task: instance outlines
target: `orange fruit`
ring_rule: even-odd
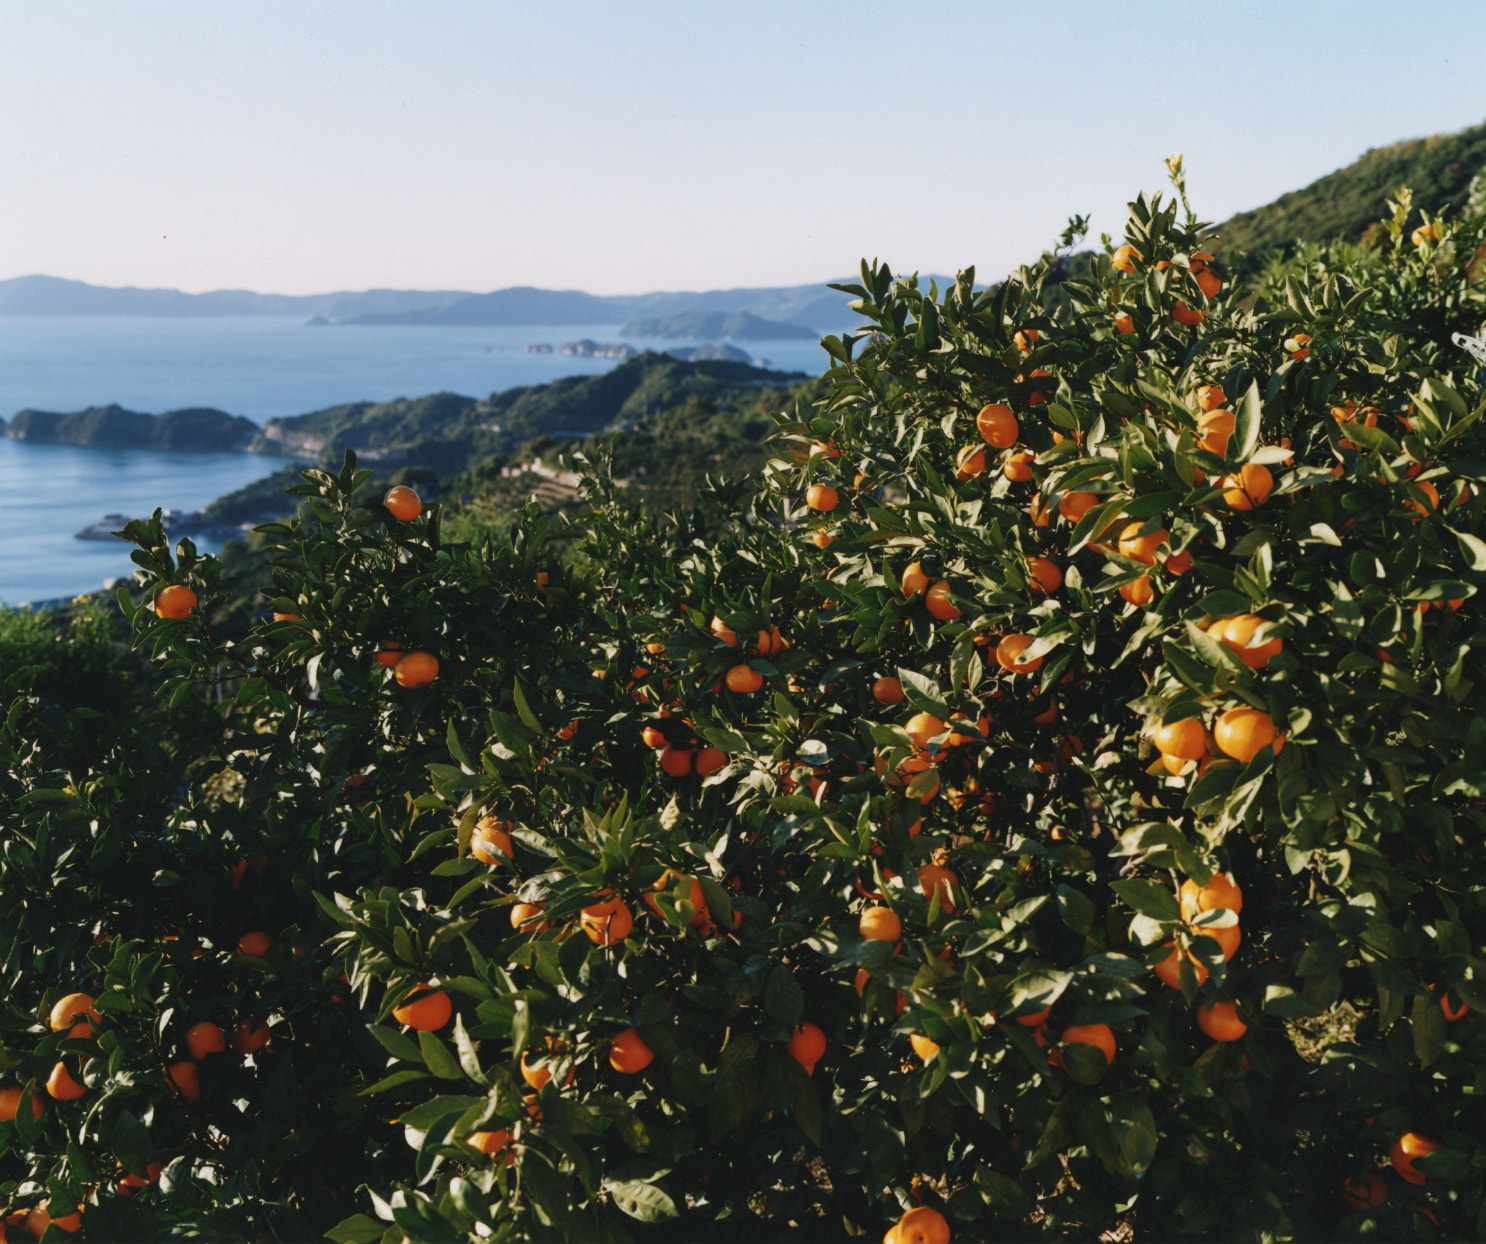
[[[1086,1025],[1073,1025],[1064,1030],[1060,1039],[1062,1044],[1081,1044],[1093,1046],[1103,1052],[1108,1062],[1113,1063],[1117,1049],[1114,1034],[1107,1025],[1100,1023]]]
[[[1178,299],[1172,311],[1172,317],[1178,323],[1184,326],[1192,327],[1201,323],[1205,317],[1205,312],[1191,307],[1183,300]]]
[[[1170,952],[1167,957],[1157,963],[1153,969],[1158,978],[1172,988],[1180,989],[1180,959],[1178,949],[1174,943],[1169,943]],[[1207,967],[1188,953],[1187,957],[1196,981],[1199,986],[1207,980],[1209,973]]]
[[[1405,505],[1416,513],[1416,521],[1426,517],[1437,510],[1439,505],[1439,494],[1434,485],[1428,480],[1414,480],[1411,487],[1424,494],[1425,498],[1423,502],[1415,499],[1411,496],[1406,497]]]
[[[1063,573],[1057,564],[1046,558],[1034,555],[1028,561],[1030,586],[1035,590],[1050,594],[1059,590],[1063,582]]]
[[[969,445],[959,449],[956,458],[956,477],[963,482],[983,474],[986,469],[985,447],[981,446]]]
[[[1213,298],[1217,296],[1222,287],[1222,280],[1209,269],[1204,266],[1200,270],[1194,265],[1191,270],[1194,279],[1199,288],[1206,297]]]
[[[1148,566],[1154,565],[1156,552],[1169,538],[1168,533],[1162,528],[1142,535],[1145,523],[1141,521],[1135,521],[1126,525],[1118,538],[1118,549],[1120,554]]]
[[[909,719],[904,728],[913,742],[921,750],[928,747],[930,741],[944,732],[946,723],[932,714],[919,712]]]
[[[0,1122],[12,1122],[17,1116],[23,1091],[20,1087],[11,1085],[0,1089]],[[32,1119],[39,1119],[44,1112],[45,1107],[38,1094],[33,1092],[30,1096]]]
[[[718,616],[714,616],[709,625],[710,633],[720,642],[732,646],[737,646],[739,642],[737,634],[725,623]]]
[[[633,916],[629,908],[618,897],[587,906],[580,912],[580,927],[593,943],[600,945],[611,945],[623,941],[633,929]]]
[[[1209,937],[1218,943],[1225,961],[1233,959],[1242,941],[1242,932],[1238,924],[1227,926],[1198,928],[1195,935]]]
[[[1035,527],[1046,527],[1050,524],[1046,503],[1039,492],[1032,497],[1029,503],[1027,512]]]
[[[226,1040],[222,1030],[218,1025],[209,1021],[203,1021],[191,1026],[186,1032],[185,1039],[191,1058],[199,1062],[210,1054],[226,1052]]]
[[[1386,1182],[1379,1173],[1373,1171],[1347,1177],[1343,1185],[1343,1199],[1350,1208],[1360,1210],[1379,1207],[1386,1202],[1388,1194]]]
[[[186,620],[198,603],[196,593],[184,585],[168,585],[156,597],[154,603],[155,611],[159,617],[174,620]]]
[[[512,1137],[509,1129],[472,1131],[463,1142],[484,1156],[496,1157],[505,1152],[507,1165],[514,1161],[515,1154],[509,1151]]]
[[[89,1090],[73,1080],[73,1073],[69,1072],[64,1061],[58,1060],[52,1068],[52,1073],[46,1079],[46,1091],[59,1101],[75,1101]]]
[[[271,938],[264,931],[251,931],[242,935],[238,942],[237,953],[241,955],[260,957],[266,957],[271,947]]]
[[[534,1065],[528,1061],[529,1051],[522,1053],[519,1067],[522,1078],[535,1092],[540,1092],[545,1085],[551,1081],[553,1073],[550,1067],[543,1065]],[[550,1061],[561,1052],[561,1045],[549,1037],[547,1041],[547,1054],[542,1056],[545,1061]],[[572,1083],[575,1073],[575,1067],[570,1066],[564,1081],[564,1087]]]
[[[1214,741],[1223,753],[1246,764],[1263,749],[1273,746],[1277,754],[1279,748],[1276,744],[1277,733],[1270,715],[1257,709],[1243,707],[1228,710],[1218,717],[1213,730]]]
[[[1184,549],[1170,555],[1165,559],[1164,568],[1170,573],[1177,576],[1185,575],[1192,567],[1192,555],[1189,549]]]
[[[995,653],[998,664],[1006,671],[1017,674],[1034,674],[1043,664],[1043,657],[1034,657],[1022,662],[1019,655],[1035,642],[1032,636],[1024,634],[1013,634],[1005,637],[998,643]]]
[[[1115,314],[1113,324],[1118,334],[1129,335],[1136,333],[1136,327],[1132,316],[1128,312],[1122,311]]]
[[[1038,1011],[1030,1014],[1017,1017],[1015,1021],[1018,1025],[1029,1028],[1038,1029],[1050,1019],[1051,1010],[1050,1006]]]
[[[1456,1023],[1470,1011],[1470,1006],[1462,1001],[1458,1009],[1452,1005],[1448,991],[1440,997],[1439,1002],[1442,1012],[1448,1023]]]
[[[383,504],[391,515],[397,520],[406,522],[417,519],[422,512],[423,506],[418,493],[413,489],[404,485],[399,485],[390,489],[385,496]]]
[[[636,1074],[646,1068],[654,1060],[654,1054],[634,1027],[630,1027],[613,1038],[611,1042],[609,1056],[610,1065],[617,1071],[623,1074]]]
[[[538,918],[544,909],[542,904],[534,903],[518,902],[511,907],[509,919],[513,929],[522,930],[534,933],[544,931],[548,926],[546,922],[539,922],[535,928],[525,928]]]
[[[255,1053],[266,1045],[271,1035],[268,1026],[262,1023],[255,1024],[245,1019],[235,1027],[232,1040],[233,1049],[241,1055]]]
[[[79,992],[66,995],[53,1004],[49,1016],[49,1026],[53,1032],[59,1032],[70,1028],[81,1021],[101,1022],[101,1014],[94,1008],[95,998],[88,994]]]
[[[1026,482],[1033,478],[1031,463],[1036,457],[1035,453],[1028,451],[1021,451],[1010,456],[1002,467],[1002,473],[1005,478],[1013,482]]]
[[[196,1101],[201,1094],[197,1064],[189,1060],[179,1060],[168,1067],[164,1073],[167,1083],[187,1101]]]
[[[1059,514],[1072,524],[1076,524],[1099,500],[1097,494],[1080,491],[1072,491],[1063,494],[1059,499],[1057,507]]]
[[[394,1019],[401,1024],[419,1031],[436,1031],[444,1027],[452,1017],[453,1007],[448,994],[443,990],[421,983],[391,1012]]]
[[[1224,477],[1221,482],[1223,500],[1232,510],[1247,511],[1260,507],[1268,500],[1273,488],[1273,477],[1267,468],[1260,464],[1248,463],[1243,465],[1238,473]]]
[[[679,778],[687,776],[693,772],[695,752],[689,747],[666,746],[659,754],[659,762],[663,770],[669,775]]]
[[[698,751],[694,763],[694,772],[699,776],[706,776],[726,766],[728,758],[725,752],[714,746],[707,746]]]
[[[1244,664],[1253,670],[1263,668],[1273,656],[1283,650],[1283,641],[1278,637],[1267,638],[1263,643],[1252,645],[1252,636],[1267,620],[1255,614],[1244,614],[1221,620],[1208,628],[1208,634],[1222,643]]]
[[[81,1227],[81,1212],[77,1211],[53,1219],[44,1207],[36,1207],[27,1212],[21,1225],[30,1235],[39,1240],[46,1232],[48,1228],[53,1226],[62,1231],[69,1233],[76,1233]]]
[[[803,1066],[807,1074],[813,1074],[816,1065],[827,1049],[827,1040],[823,1031],[814,1023],[807,1021],[796,1027],[786,1046],[786,1052]]]
[[[938,892],[940,908],[946,913],[953,913],[954,907],[950,886],[958,886],[958,878],[952,871],[939,865],[929,864],[917,868],[917,876],[924,897],[932,902],[934,894]]]
[[[1149,576],[1143,576],[1120,586],[1118,590],[1119,595],[1132,605],[1139,607],[1149,604],[1153,598],[1154,592]]]
[[[1299,361],[1308,357],[1311,352],[1309,346],[1312,338],[1309,334],[1299,333],[1286,341],[1286,348],[1290,350],[1290,357],[1294,360]]]
[[[806,498],[808,507],[819,512],[831,512],[838,506],[839,497],[836,490],[825,484],[813,484],[807,489]]]
[[[872,686],[872,693],[875,700],[883,706],[893,706],[902,702],[906,697],[900,680],[892,676],[884,676],[877,679]]]
[[[951,621],[961,616],[961,612],[954,604],[951,598],[951,589],[948,581],[941,580],[929,588],[925,596],[925,606],[930,615],[940,621]]]
[[[840,459],[841,451],[833,439],[829,441],[815,441],[810,448],[810,456],[823,456],[830,459]]]
[[[385,668],[394,668],[406,653],[405,645],[392,641],[384,641],[375,656],[376,663]]]
[[[885,1235],[883,1244],[949,1244],[951,1236],[947,1220],[935,1209],[925,1206],[917,1206],[907,1211]]]
[[[1143,255],[1132,245],[1127,243],[1120,246],[1113,253],[1110,260],[1112,267],[1118,271],[1128,273],[1134,272],[1138,263],[1143,261]]]
[[[401,658],[394,667],[394,679],[400,686],[410,689],[420,688],[431,683],[437,678],[439,671],[439,662],[432,654],[421,651],[411,651]]]
[[[1248,1026],[1239,1018],[1236,1006],[1229,1001],[1216,1001],[1198,1009],[1197,1022],[1201,1031],[1214,1040],[1223,1043],[1237,1041],[1247,1032]]]
[[[866,908],[861,914],[859,920],[859,932],[864,940],[881,940],[895,943],[902,938],[902,926],[900,917],[888,907],[879,905]]]
[[[1039,331],[1034,328],[1027,328],[1017,331],[1013,336],[1013,343],[1020,352],[1028,353],[1040,338]]]
[[[659,728],[653,725],[642,726],[641,734],[642,740],[647,747],[653,750],[660,751],[669,746],[668,738]]]
[[[1011,408],[999,403],[993,403],[983,406],[977,415],[976,422],[977,430],[985,442],[994,448],[1007,449],[1016,444],[1019,437],[1019,424]]]
[[[940,1046],[929,1038],[920,1034],[914,1033],[909,1036],[910,1044],[916,1054],[922,1062],[927,1063],[933,1059],[940,1051]]]
[[[470,853],[477,860],[490,866],[499,866],[514,857],[513,844],[509,831],[512,823],[496,821],[493,817],[486,816],[479,819],[473,829],[470,842]]]
[[[1414,1132],[1406,1132],[1397,1139],[1390,1148],[1389,1161],[1395,1171],[1406,1181],[1416,1186],[1424,1185],[1426,1176],[1413,1165],[1414,1160],[1424,1156],[1442,1147],[1441,1142]]]
[[[822,528],[815,531],[810,535],[810,538],[817,548],[824,549],[828,547],[833,541],[833,537],[829,532]]]
[[[1214,874],[1206,885],[1200,886],[1193,880],[1189,879],[1183,882],[1179,892],[1179,900],[1182,917],[1189,920],[1203,912],[1213,910],[1230,910],[1237,914],[1243,911],[1243,899],[1241,889],[1229,874],[1219,872]]]
[[[1207,733],[1201,719],[1186,718],[1162,726],[1155,732],[1154,742],[1157,749],[1162,754],[1186,760],[1200,760],[1207,755]]]
[[[924,571],[920,562],[916,561],[909,564],[904,570],[900,580],[901,592],[905,599],[910,598],[928,588],[931,581]]]
[[[725,682],[729,690],[739,694],[750,694],[756,692],[763,686],[764,676],[745,663],[730,667],[725,676]]]
[[[1195,392],[1199,404],[1204,412],[1214,411],[1224,406],[1227,400],[1226,395],[1221,385],[1217,384],[1199,385]]]
[[[652,892],[668,890],[674,900],[690,902],[695,914],[690,922],[694,926],[700,926],[709,922],[710,916],[703,890],[699,881],[668,868],[652,886]],[[664,918],[663,910],[653,893],[644,895],[644,902],[656,916]]]

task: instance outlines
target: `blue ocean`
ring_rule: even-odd
[[[568,327],[308,326],[301,319],[219,318],[0,317],[0,418],[25,408],[70,411],[111,402],[149,414],[192,406],[214,407],[259,421],[358,400],[376,401],[448,391],[479,397],[513,387],[545,383],[564,376],[601,373],[616,365],[613,360],[527,352],[527,346],[577,341],[620,342],[616,325]],[[131,573],[126,545],[76,539],[73,533],[113,512],[145,517],[156,507],[192,510],[279,467],[283,461],[254,455],[94,449],[28,444],[0,438],[0,600],[6,604],[53,599],[100,588],[104,580]],[[757,362],[779,370],[817,374],[826,368],[826,355],[812,340],[739,343]],[[695,343],[625,339],[632,347],[662,350]]]

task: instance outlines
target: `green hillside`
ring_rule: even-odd
[[[1380,217],[1386,214],[1385,200],[1403,186],[1413,190],[1415,207],[1434,215],[1446,206],[1458,208],[1465,202],[1472,179],[1486,167],[1486,128],[1485,124],[1456,133],[1404,141],[1368,151],[1359,160],[1265,206],[1235,215],[1215,229],[1222,246],[1255,253],[1291,248],[1296,241],[1344,240],[1364,241]]]

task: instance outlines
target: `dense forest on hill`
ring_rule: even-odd
[[[1356,161],[1262,207],[1235,215],[1214,230],[1224,249],[1257,253],[1292,249],[1297,241],[1319,242],[1333,239],[1360,242],[1375,239],[1385,200],[1406,185],[1413,191],[1414,206],[1433,216],[1448,207],[1458,210],[1465,204],[1472,178],[1486,166],[1486,123],[1459,132],[1409,140],[1370,150]]]

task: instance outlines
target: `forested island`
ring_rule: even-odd
[[[94,447],[240,451],[249,449],[261,431],[252,420],[211,408],[188,408],[155,415],[130,411],[114,403],[69,413],[60,413],[28,409],[18,412],[8,423],[0,422],[10,440]]]

